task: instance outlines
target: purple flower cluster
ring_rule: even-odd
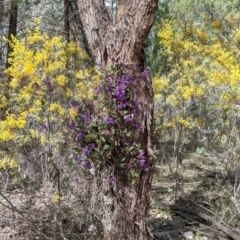
[[[150,75],[148,70],[144,70],[141,74],[142,77],[149,77],[149,75]]]
[[[83,135],[82,132],[80,132],[76,135],[77,139],[81,139]]]
[[[86,131],[88,127],[91,122],[91,119],[88,113],[86,113],[82,115],[82,118],[84,122],[84,127]]]
[[[146,162],[146,158],[144,154],[143,149],[142,151],[140,148],[138,157],[140,162],[138,163],[140,163],[140,167],[144,168],[143,167],[145,166]]]
[[[95,148],[96,144],[95,146],[95,143],[90,143],[87,145],[91,148]]]
[[[123,102],[121,101],[125,100],[125,90],[126,86],[122,84],[118,86],[115,91],[115,95],[118,102]]]
[[[109,183],[112,184],[114,184],[116,181],[116,179],[114,175],[110,175],[109,179]]]
[[[71,119],[68,124],[68,128],[72,130],[74,130],[76,126],[75,122]]]
[[[112,92],[113,87],[113,83],[110,81],[109,81],[106,88],[108,94],[111,94]]]
[[[73,107],[75,107],[79,108],[79,104],[80,105],[78,101],[74,100],[70,100],[72,101],[70,102]]]
[[[43,80],[43,83],[47,85],[51,86],[51,82],[50,77],[45,77],[47,78]]]
[[[141,124],[140,119],[137,118],[138,114],[139,102],[136,96],[134,88],[137,80],[136,76],[117,75],[118,73],[110,75],[108,71],[101,70],[101,74],[105,77],[95,89],[96,95],[95,101],[96,105],[87,105],[88,109],[84,113],[80,114],[76,117],[76,121],[70,120],[68,125],[71,130],[74,130],[75,134],[75,140],[77,156],[77,165],[80,168],[88,169],[90,174],[95,164],[94,160],[99,161],[103,160],[106,164],[110,163],[115,164],[115,159],[121,159],[121,167],[125,168],[128,166],[132,166],[125,159],[134,159],[134,165],[138,164],[138,166],[147,171],[146,164],[147,161],[146,154],[137,141],[137,131],[141,131]],[[113,184],[116,183],[116,177],[112,173],[108,178],[109,184]],[[79,108],[80,103],[72,99],[71,104],[74,108]],[[138,78],[148,76],[148,72],[144,70]],[[113,144],[115,148],[122,148],[120,149],[116,149],[117,155],[113,150]],[[129,158],[126,155],[128,154],[132,156]]]
[[[85,147],[82,151],[82,155],[85,156],[89,154],[90,152],[90,150],[86,148]]]
[[[44,123],[42,124],[40,124],[41,129],[46,130],[48,130],[48,124]]]
[[[106,125],[107,124],[108,125],[112,125],[114,122],[113,118],[108,116],[105,118]]]
[[[128,123],[132,122],[134,118],[134,114],[132,114],[124,116],[124,119],[126,123]]]
[[[91,167],[90,163],[88,161],[84,161],[83,160],[82,165],[85,169],[90,169]]]

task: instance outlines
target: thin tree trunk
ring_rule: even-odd
[[[0,29],[2,26],[2,24],[4,12],[4,0],[0,0]]]
[[[70,17],[69,4],[69,0],[64,0],[64,33],[66,41],[69,42],[70,40]]]
[[[0,36],[3,36],[3,26],[4,12],[5,8],[4,4],[4,0],[0,0]],[[2,63],[3,57],[3,47],[2,45],[3,43],[1,39],[0,44],[0,64]]]
[[[102,0],[77,0],[77,2],[91,53],[95,60],[105,66],[115,65],[125,75],[133,74],[138,77],[145,69],[144,43],[148,35],[153,22],[158,0],[119,0],[117,19],[114,25],[107,11]],[[104,235],[106,240],[114,240],[118,239],[127,240],[144,240],[153,239],[148,227],[148,212],[150,201],[150,196],[151,178],[153,166],[153,153],[151,143],[152,134],[153,94],[151,78],[148,76],[141,76],[135,91],[131,92],[138,99],[139,103],[137,114],[137,118],[140,119],[142,129],[138,137],[147,159],[147,165],[148,171],[141,169],[136,183],[132,185],[128,183],[124,184],[121,191],[115,193],[115,200],[110,217],[111,223],[105,224],[107,220],[103,219]],[[109,218],[109,215],[104,217]]]
[[[110,11],[110,16],[112,19],[113,21],[113,0],[110,0],[110,9],[109,13]]]
[[[11,5],[10,17],[9,22],[8,40],[11,41],[13,36],[15,37],[17,32],[17,28],[18,10],[18,5],[15,0],[12,0]],[[7,68],[11,66],[11,63],[8,62],[8,59],[12,51],[12,48],[10,44],[8,44],[7,56],[6,67]]]

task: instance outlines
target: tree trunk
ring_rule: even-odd
[[[64,0],[64,33],[66,41],[69,42],[70,40],[70,17],[69,4],[69,0]]]
[[[16,36],[17,28],[18,9],[18,3],[14,0],[12,0],[11,5],[10,16],[9,23],[8,40],[11,41],[13,35],[14,37]],[[7,56],[6,67],[7,68],[11,66],[11,65],[8,61],[8,57],[9,57],[12,51],[12,48],[10,44],[8,44]]]
[[[2,24],[4,12],[4,0],[0,0],[0,29],[2,26]]]
[[[4,0],[0,0],[0,36],[3,36],[3,27],[4,11],[5,7],[4,4]],[[4,63],[3,58],[3,42],[1,39],[0,44],[0,63],[1,65],[3,61]],[[1,69],[3,68],[0,68],[0,70]],[[0,71],[1,74],[1,70]]]
[[[138,77],[145,69],[145,65],[144,44],[153,23],[158,0],[119,0],[118,12],[115,25],[105,8],[103,0],[77,0],[78,7],[88,42],[91,54],[96,62],[100,62],[104,66],[116,65],[124,75],[133,74]],[[151,179],[153,164],[153,153],[151,144],[152,132],[153,98],[152,82],[150,77],[142,74],[141,79],[137,82],[139,83],[133,93],[139,102],[137,117],[140,119],[142,129],[138,137],[147,159],[147,165],[148,171],[142,169],[137,181],[134,185],[126,184],[120,192],[115,192],[117,199],[114,204],[110,218],[110,221],[106,221],[109,216],[104,216],[103,223],[105,239],[114,240],[118,239],[141,240],[153,239],[148,227],[148,212],[150,201],[150,195]]]

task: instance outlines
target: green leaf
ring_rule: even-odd
[[[110,145],[106,144],[105,144],[103,148],[105,150],[109,149],[110,147]]]
[[[134,146],[130,146],[132,147],[129,147],[129,150],[130,152],[136,148]]]
[[[97,135],[93,133],[89,134],[85,137],[89,140],[95,139],[94,140],[97,138]]]

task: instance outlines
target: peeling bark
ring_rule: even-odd
[[[96,62],[100,62],[105,66],[115,65],[123,74],[127,75],[131,74],[138,75],[145,70],[145,65],[144,44],[153,23],[158,0],[119,0],[119,5],[116,23],[113,23],[102,0],[77,0],[78,7],[88,42],[91,54]],[[110,216],[104,216],[103,222],[105,239],[113,240],[117,239],[142,240],[153,239],[148,227],[148,210],[150,202],[150,195],[151,179],[153,164],[153,153],[151,144],[152,132],[153,98],[152,82],[150,77],[141,77],[137,86],[133,93],[139,102],[137,118],[141,120],[142,130],[139,134],[138,138],[144,148],[147,157],[148,171],[141,170],[137,183],[134,185],[126,184],[119,192],[115,192],[113,207],[110,218],[111,222],[106,220]]]

